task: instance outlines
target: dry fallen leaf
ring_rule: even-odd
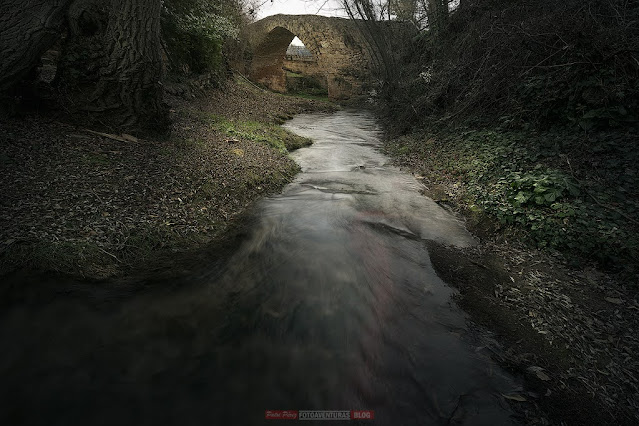
[[[532,366],[527,369],[527,370],[532,373],[538,378],[543,381],[549,381],[550,377],[546,374],[542,368],[537,366]]]
[[[623,300],[619,298],[615,298],[605,297],[605,300],[610,303],[619,305],[622,304],[623,304]]]
[[[509,400],[511,400],[521,402],[526,402],[527,400],[524,396],[517,394],[505,395],[507,394],[502,394],[503,397]]]
[[[127,141],[132,142],[138,142],[138,138],[129,134],[123,133],[121,137]]]

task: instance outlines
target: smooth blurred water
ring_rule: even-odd
[[[183,279],[191,285],[129,299],[104,310],[77,301],[60,299],[44,307],[17,306],[3,313],[0,322],[0,371],[5,385],[0,398],[2,424],[202,424],[278,424],[264,419],[264,410],[375,410],[376,421],[361,424],[392,425],[499,425],[516,423],[501,395],[518,390],[519,385],[476,347],[464,314],[451,301],[452,290],[433,272],[424,239],[462,247],[475,243],[460,222],[419,192],[419,183],[410,175],[392,167],[379,151],[379,131],[372,116],[364,112],[342,111],[332,114],[299,115],[285,127],[316,142],[292,154],[304,171],[280,194],[257,204],[254,223],[247,237],[222,267],[202,268]]]

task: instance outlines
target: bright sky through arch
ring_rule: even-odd
[[[277,14],[316,14],[326,16],[337,16],[346,17],[340,0],[275,0],[267,1],[258,11],[258,19]]]

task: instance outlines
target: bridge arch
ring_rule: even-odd
[[[252,53],[252,58],[249,67],[249,76],[251,80],[262,84],[275,91],[286,92],[286,73],[284,67],[287,48],[296,35],[313,55],[313,64],[306,64],[299,72],[318,78],[326,85],[329,98],[336,99],[346,99],[362,94],[370,82],[371,71],[370,56],[366,48],[366,44],[356,23],[347,19],[309,15],[275,15],[263,19],[248,26],[246,34]]]

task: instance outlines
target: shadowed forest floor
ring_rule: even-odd
[[[54,271],[90,278],[107,278],[149,263],[157,263],[177,252],[191,250],[221,237],[237,215],[244,211],[251,202],[265,195],[278,192],[298,172],[298,167],[287,155],[288,151],[307,145],[310,141],[287,132],[278,125],[296,113],[335,108],[332,104],[288,97],[259,90],[246,83],[230,81],[221,89],[189,101],[176,97],[169,97],[173,125],[170,135],[162,140],[103,134],[34,114],[21,119],[4,119],[0,126],[0,178],[3,182],[0,206],[0,276],[18,268]]]

